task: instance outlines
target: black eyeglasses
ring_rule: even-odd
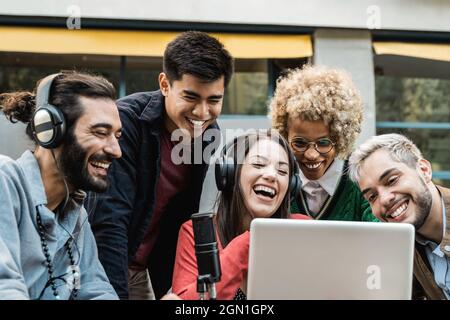
[[[334,142],[327,138],[317,139],[319,140],[313,141],[308,141],[302,138],[293,138],[290,143],[293,150],[299,152],[306,152],[310,145],[312,144],[317,152],[321,154],[325,154],[328,153],[334,148],[335,144]]]

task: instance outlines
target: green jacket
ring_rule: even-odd
[[[322,209],[323,213],[317,219],[324,220],[357,221],[379,222],[379,220],[373,215],[369,204],[363,197],[357,185],[349,179],[348,174],[343,174],[334,195],[325,203]],[[303,190],[299,198],[291,202],[290,213],[300,213],[309,215],[306,202],[306,197]],[[345,163],[344,172],[347,172],[347,163]]]

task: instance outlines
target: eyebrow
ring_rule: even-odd
[[[183,90],[183,93],[187,95],[193,96],[197,98],[201,98],[201,97],[198,93],[188,90]],[[207,97],[207,99],[219,99],[223,98],[223,95],[214,95]]]
[[[91,129],[104,128],[110,130],[114,129],[113,128],[113,126],[111,124],[107,123],[97,123],[93,125],[92,124]],[[121,132],[122,130],[122,128],[120,128],[116,131]]]
[[[296,136],[292,139],[297,139],[299,138],[304,140],[311,141],[311,142],[314,141],[322,139],[327,138],[329,139],[329,135],[325,135],[325,136],[320,137],[313,140],[310,140],[302,136]]]
[[[252,156],[252,158],[259,158],[266,161],[269,161],[269,159],[263,156],[259,155],[254,155],[256,156]],[[281,165],[285,165],[289,166],[290,165],[286,162],[284,161],[280,161],[277,163]]]
[[[92,129],[101,128],[112,129],[112,125],[108,123],[97,123],[91,126]]]
[[[392,172],[396,170],[395,168],[392,168],[385,170],[380,176],[378,180],[380,182],[386,178],[386,176],[387,176],[392,173]],[[365,193],[369,192],[371,188],[367,188],[363,190],[362,193],[363,197],[365,194]]]

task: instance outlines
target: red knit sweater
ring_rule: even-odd
[[[250,235],[249,230],[229,242],[224,250],[218,236],[218,242],[221,270],[221,280],[216,285],[217,295],[217,299],[224,300],[229,300],[233,299],[244,278],[246,277],[248,269],[249,243]],[[175,263],[172,284],[172,291],[183,299],[190,300],[195,300],[199,299],[197,291],[197,277],[198,273],[195,253],[193,228],[191,219],[182,225],[179,233]],[[291,219],[301,219],[305,220],[310,219],[308,216],[297,214],[291,214]]]

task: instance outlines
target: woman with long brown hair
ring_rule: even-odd
[[[249,247],[249,230],[252,219],[257,218],[283,218],[308,219],[302,215],[289,213],[289,205],[291,196],[300,186],[295,183],[297,170],[295,160],[285,140],[275,130],[269,130],[264,132],[255,132],[238,137],[232,143],[224,148],[223,155],[232,161],[231,169],[224,177],[216,170],[216,182],[221,193],[218,199],[219,203],[215,221],[217,227],[219,252],[222,275],[220,280],[216,285],[218,299],[241,299],[245,297]],[[172,291],[184,299],[198,299],[197,286],[197,263],[195,255],[192,221],[188,221],[182,225],[179,235],[172,287]],[[227,161],[222,161],[224,166]]]

